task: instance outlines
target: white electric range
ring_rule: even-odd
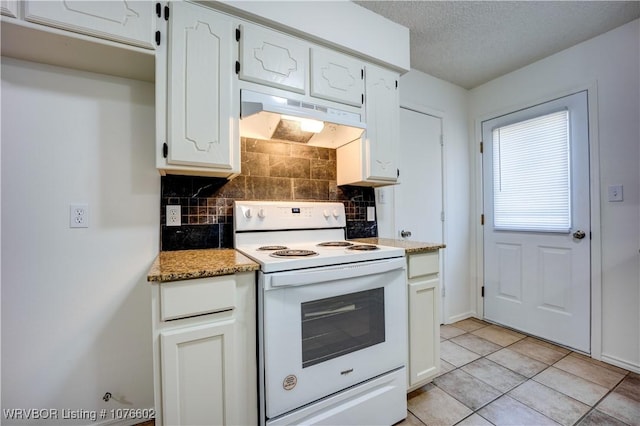
[[[407,306],[406,289],[406,269],[403,249],[345,241],[346,223],[344,204],[340,203],[310,202],[236,201],[234,207],[235,248],[261,265],[258,274],[258,342],[260,419],[262,424],[273,425],[296,424],[344,424],[391,425],[406,417]]]

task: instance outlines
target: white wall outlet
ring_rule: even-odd
[[[69,221],[69,228],[89,228],[89,209],[88,204],[70,204]]]
[[[166,226],[181,226],[181,205],[166,205]]]
[[[608,188],[608,201],[612,202],[616,202],[623,201],[623,185],[619,184],[615,185],[610,185]]]

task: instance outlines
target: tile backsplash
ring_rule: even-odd
[[[293,144],[242,138],[241,143],[242,169],[240,175],[231,180],[215,178],[169,175],[161,178],[161,247],[162,251],[208,248],[233,248],[233,200],[257,200],[342,201],[345,205],[347,224],[347,238],[370,237],[378,236],[376,221],[367,221],[367,207],[375,206],[374,188],[347,186],[336,186],[336,152],[332,149]],[[181,227],[166,227],[166,205],[179,204],[181,208]]]

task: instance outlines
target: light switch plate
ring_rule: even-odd
[[[375,221],[375,207],[367,207],[367,221]]]
[[[608,188],[608,201],[611,202],[618,202],[623,201],[623,185],[621,184],[617,184],[615,185],[610,185]]]

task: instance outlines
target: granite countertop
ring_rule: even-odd
[[[160,252],[150,269],[147,276],[147,282],[163,282],[201,278],[234,274],[234,273],[255,271],[259,269],[259,265],[247,257],[233,249],[204,249],[200,250],[185,250]]]
[[[350,240],[354,241],[371,244],[387,246],[405,249],[405,254],[413,254],[437,251],[442,248],[446,248],[446,245],[441,243],[430,243],[396,239],[386,238],[379,238],[374,237],[370,238],[361,238]]]

